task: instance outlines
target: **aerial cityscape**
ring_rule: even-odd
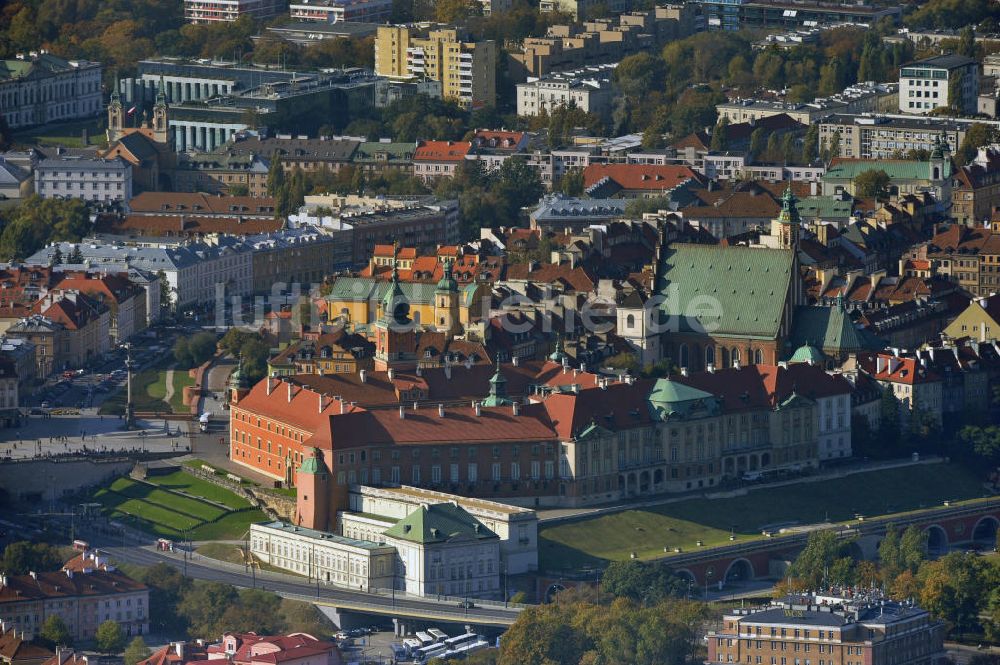
[[[492,665],[1000,665],[1000,3],[992,0],[380,0],[5,0],[0,3],[0,665]]]

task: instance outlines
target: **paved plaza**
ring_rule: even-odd
[[[188,450],[190,446],[190,423],[181,421],[165,421],[161,419],[137,419],[135,431],[124,431],[124,420],[114,416],[100,416],[84,411],[81,415],[51,416],[33,415],[22,421],[21,426],[0,431],[0,458],[6,457],[20,459],[36,457],[50,457],[91,452],[105,453],[117,451],[180,452]]]

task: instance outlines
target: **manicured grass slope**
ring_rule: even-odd
[[[180,472],[158,478],[161,487],[155,487],[126,478],[116,479],[111,485],[96,492],[92,498],[102,504],[112,519],[128,522],[134,526],[159,536],[177,539],[187,529],[192,540],[205,540],[241,538],[251,523],[267,519],[262,511],[249,509],[249,503],[234,494],[193,477],[189,481]],[[171,488],[208,498],[239,511],[233,512],[199,499],[166,491]]]
[[[959,500],[983,496],[982,484],[971,472],[956,465],[933,464],[857,474],[839,479],[752,491],[748,495],[729,499],[695,499],[638,510],[629,510],[605,516],[543,528],[540,533],[540,562],[543,569],[567,569],[590,565],[602,565],[609,560],[626,560],[634,550],[640,558],[663,556],[663,547],[693,549],[700,538],[706,546],[728,543],[731,530],[738,536],[759,536],[764,527],[846,521],[858,514],[870,517],[941,505],[944,500]]]

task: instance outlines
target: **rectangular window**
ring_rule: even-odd
[[[512,481],[516,481],[520,480],[520,464],[517,462],[512,462],[510,466],[510,476]]]
[[[433,465],[431,469],[432,474],[431,483],[441,483],[441,469],[440,465]]]
[[[467,469],[467,478],[470,483],[475,483],[478,479],[478,465],[475,463],[469,463]]]
[[[459,483],[459,464],[455,463],[450,464],[449,474],[450,476],[450,482],[455,483]]]
[[[492,480],[498,483],[501,479],[501,463],[492,463]]]

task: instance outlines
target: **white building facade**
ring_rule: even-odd
[[[14,59],[4,61],[0,74],[0,116],[4,117],[11,129],[84,118],[96,117],[103,113],[104,107],[101,89],[102,67],[100,63],[78,60],[63,60],[44,51],[20,54]]]
[[[129,201],[132,197],[132,166],[123,159],[52,158],[41,161],[35,168],[35,192],[46,199],[65,199],[76,198],[93,202]]]
[[[978,83],[979,65],[974,59],[956,55],[944,55],[930,58],[909,64],[900,69],[899,86],[899,110],[904,113],[925,114],[937,108],[954,106],[961,113],[976,113],[978,100]],[[952,97],[958,95],[957,100]]]

